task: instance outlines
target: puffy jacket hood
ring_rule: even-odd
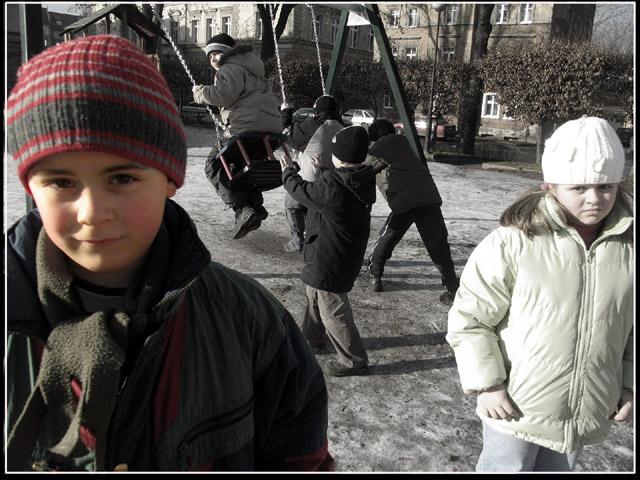
[[[264,64],[257,55],[253,55],[253,47],[249,46],[239,46],[223,54],[220,60],[220,65],[221,67],[226,64],[233,64],[241,66],[247,69],[252,74],[258,77],[263,78],[265,75]]]
[[[375,190],[370,188],[371,182],[374,175],[373,169],[365,164],[357,167],[339,168],[335,170],[337,176],[345,186],[349,190],[357,197],[360,202],[369,208],[375,203],[376,195]]]

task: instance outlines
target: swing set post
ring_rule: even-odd
[[[347,6],[337,6],[343,9],[326,82],[326,89],[329,95],[334,95],[336,89],[335,82],[338,70],[342,60],[347,41],[347,27],[349,12],[353,10],[360,14],[364,13],[368,19],[380,51],[381,61],[385,69],[401,120],[405,127],[405,133],[410,144],[415,153],[425,164],[426,160],[414,123],[413,113],[409,110],[406,96],[403,86],[381,18],[377,4],[364,4],[363,7],[357,4]]]

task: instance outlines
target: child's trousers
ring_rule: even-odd
[[[512,472],[535,471],[558,472],[568,472],[573,470],[577,462],[581,449],[568,454],[559,453],[549,449],[505,434],[499,433],[489,427],[483,421],[483,449],[476,467],[476,472]]]
[[[324,343],[325,332],[336,349],[339,362],[350,368],[359,368],[368,364],[368,356],[353,318],[352,310],[347,293],[333,293],[306,286],[308,304],[302,325],[302,332],[311,345]]]

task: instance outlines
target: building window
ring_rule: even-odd
[[[418,27],[419,25],[419,10],[416,8],[411,8],[409,11],[409,20],[408,27]]]
[[[207,17],[206,22],[207,40],[214,36],[215,36],[215,34],[214,23],[213,18],[208,18]]]
[[[414,47],[409,47],[405,48],[405,57],[407,60],[411,60],[417,58],[417,49]]]
[[[496,94],[489,93],[485,93],[483,96],[482,113],[482,117],[489,118],[499,118],[499,112],[500,106],[496,99]]]
[[[172,20],[170,29],[171,33],[171,38],[176,42],[178,42],[179,26],[178,22],[173,21]]]
[[[335,18],[334,17],[332,21],[331,40],[331,44],[334,45],[336,40],[339,27],[339,21]]]
[[[398,28],[400,24],[400,10],[398,9],[392,9],[390,12],[390,22],[389,27],[392,28]]]
[[[392,46],[391,48],[392,52],[392,56],[394,57],[398,57],[398,47],[396,46]]]
[[[383,94],[383,108],[388,109],[394,108],[393,107],[392,100],[392,96],[390,92],[387,92]]]
[[[455,56],[455,46],[442,46],[441,51],[441,59],[448,61],[454,60]]]
[[[263,36],[263,26],[262,17],[261,19],[258,15],[257,21],[256,32],[256,39],[258,40],[262,40]]]
[[[323,16],[321,15],[316,14],[315,17],[315,31],[317,34],[317,40],[320,41],[322,30]],[[316,39],[314,33],[314,28],[312,24],[311,39],[315,41]]]
[[[368,51],[373,51],[375,38],[373,31],[373,28],[370,27],[369,29],[368,36]]]
[[[229,16],[225,16],[221,18],[222,22],[222,33],[227,33],[225,34],[231,35],[231,17]]]
[[[533,23],[533,12],[534,4],[532,3],[520,4],[519,19],[519,23]]]
[[[199,33],[199,20],[192,20],[191,31],[192,29],[192,39],[193,43],[197,44],[198,43]]]
[[[496,15],[496,24],[504,24],[508,23],[509,8],[509,4],[499,4],[498,6],[497,4]]]
[[[459,5],[447,5],[445,12],[445,19],[444,24],[457,24],[459,21]]]
[[[357,48],[358,32],[358,27],[356,26],[352,26],[350,31],[351,35],[350,47],[353,48]]]

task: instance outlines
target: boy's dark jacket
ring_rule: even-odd
[[[361,268],[370,232],[370,212],[376,197],[375,188],[375,174],[370,166],[361,165],[356,167],[340,168],[325,172],[313,182],[304,181],[292,168],[285,169],[282,176],[284,187],[294,199],[307,208],[305,243],[303,253],[305,264],[301,274],[301,279],[305,284],[318,289],[335,293],[344,293],[350,291]]]
[[[197,235],[195,227],[185,211],[171,200],[167,200],[164,220],[170,234],[172,252],[164,299],[153,309],[154,318],[161,318],[160,327],[151,333],[121,389],[111,420],[105,469],[112,470],[118,465],[126,464],[129,471],[212,470],[332,470],[333,462],[326,448],[327,394],[323,376],[309,348],[291,316],[269,292],[251,279],[210,260],[210,254]],[[6,361],[7,395],[6,421],[11,429],[30,391],[29,375],[37,373],[38,357],[51,330],[40,306],[35,283],[35,245],[42,224],[37,210],[33,210],[7,232],[7,320],[8,342]],[[58,441],[44,432],[34,453],[34,460],[41,459],[44,450]],[[79,461],[67,468],[92,469]]]

